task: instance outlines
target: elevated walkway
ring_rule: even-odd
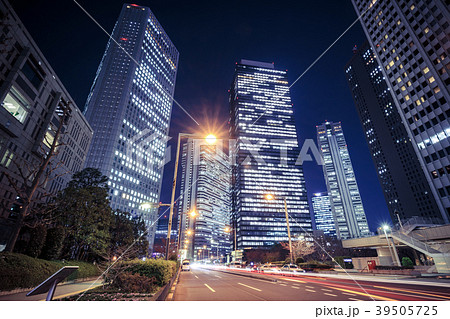
[[[386,262],[386,253],[388,247],[391,261],[396,257],[397,260],[395,245],[405,245],[432,258],[435,264],[436,272],[441,273],[450,273],[450,225],[438,225],[436,221],[417,217],[414,217],[402,225],[391,231],[387,232],[387,236],[391,242],[387,240],[383,230],[379,230],[379,235],[368,237],[343,240],[343,247],[348,248],[364,248],[371,247],[376,248],[380,257]],[[391,251],[391,245],[393,246],[394,256]]]

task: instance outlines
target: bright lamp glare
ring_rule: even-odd
[[[272,194],[266,194],[265,197],[267,200],[271,200],[275,198],[274,197]]]
[[[215,143],[217,139],[215,135],[211,134],[209,135],[205,138],[207,143],[209,144],[213,144]]]

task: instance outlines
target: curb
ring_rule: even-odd
[[[272,282],[277,282],[278,280],[274,278],[266,278],[266,276],[262,276],[250,274],[242,273],[237,273],[229,271],[215,269],[211,269],[211,270],[220,272],[229,274],[241,276],[248,277],[261,280]]]
[[[173,301],[173,299],[177,284],[178,284],[179,278],[181,272],[181,268],[179,268],[178,272],[175,279],[172,284],[170,288],[169,292],[164,300],[165,301]]]

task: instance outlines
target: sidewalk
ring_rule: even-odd
[[[96,279],[82,282],[77,282],[57,285],[53,299],[53,300],[66,297],[80,293],[84,291],[92,289],[102,285],[101,280],[95,282]],[[47,294],[42,294],[34,296],[28,297],[27,298],[26,294],[33,289],[28,289],[28,290],[20,292],[0,296],[0,301],[43,301],[47,298]]]

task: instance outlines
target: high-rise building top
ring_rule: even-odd
[[[450,82],[449,74],[450,64],[448,35],[450,31],[450,14],[447,6],[441,0],[431,0],[415,2],[400,0],[396,1],[378,0],[352,0],[358,15],[367,10],[361,20],[362,25],[370,44],[381,67],[381,71],[394,98],[395,105],[408,134],[421,165],[444,222],[449,223],[450,205],[450,146],[449,142],[450,134],[450,94],[449,90]]]
[[[346,75],[372,157],[389,211],[393,222],[397,223],[399,217],[402,221],[415,216],[441,219],[441,215],[429,185],[397,109],[391,93],[383,75],[372,48],[366,42],[354,55],[346,67]]]
[[[321,231],[326,235],[336,237],[336,228],[332,210],[330,200],[330,198],[326,192],[324,193],[314,193],[312,199],[312,206],[314,215],[315,225],[315,229]]]
[[[231,250],[230,234],[228,230],[230,226],[231,200],[231,169],[228,155],[224,153],[219,145],[209,145],[203,140],[190,139],[182,146],[182,164],[181,197],[178,203],[178,216],[181,239],[180,251],[182,258],[197,260],[208,258],[224,261],[225,256],[229,254]],[[195,212],[196,216],[191,216],[191,212]]]
[[[141,215],[148,226],[152,225],[156,219],[156,208],[140,208],[143,202],[159,203],[166,143],[165,137],[168,133],[179,56],[178,52],[149,8],[128,4],[124,4],[100,64],[86,104],[85,114],[95,131],[86,166],[98,168],[109,177],[111,207],[131,212],[134,216]],[[155,226],[149,230],[149,241],[152,246]]]
[[[3,173],[8,173],[18,186],[31,181],[32,177],[27,180],[22,175],[35,174],[42,163],[43,153],[48,152],[61,120],[61,110],[68,105],[71,114],[64,124],[57,148],[48,168],[53,171],[45,174],[36,193],[32,202],[36,203],[48,200],[43,194],[54,195],[66,186],[73,174],[82,169],[92,137],[93,131],[50,65],[8,2],[0,0],[0,72],[0,177],[0,220],[8,224],[8,217],[15,214],[21,205],[17,193]],[[8,229],[0,228],[0,247],[9,234]],[[44,178],[49,179],[44,185]]]
[[[237,249],[269,247],[276,243],[288,240],[284,210],[284,198],[286,198],[288,211],[290,215],[291,233],[294,237],[312,230],[302,166],[295,164],[299,154],[296,128],[287,77],[287,71],[274,69],[273,64],[258,63],[242,60],[248,64],[237,64],[230,92],[230,137],[235,141],[233,175],[232,211],[234,227],[237,231]],[[275,200],[267,200],[265,195],[272,194]]]
[[[323,169],[336,227],[336,234],[338,238],[343,239],[362,237],[370,235],[366,217],[351,161],[346,142],[341,125],[341,123],[325,122],[317,127],[318,143],[324,162]]]

